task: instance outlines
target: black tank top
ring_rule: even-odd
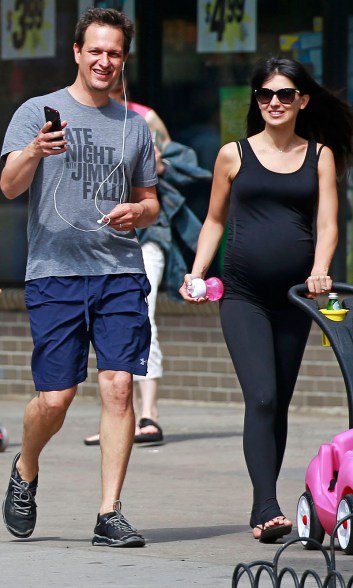
[[[310,140],[303,165],[296,171],[291,173],[279,173],[268,170],[258,160],[247,139],[240,140],[242,156],[241,167],[232,184],[230,198],[229,223],[224,265],[225,298],[240,299],[248,299],[269,304],[287,304],[287,290],[294,284],[303,283],[309,275],[313,265],[314,251],[313,219],[317,201],[318,189],[317,169],[319,156],[316,142]]]

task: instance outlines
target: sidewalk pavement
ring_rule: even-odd
[[[37,493],[38,515],[36,530],[28,540],[19,540],[13,537],[0,522],[0,572],[1,586],[35,588],[59,587],[80,588],[114,587],[123,588],[191,588],[196,585],[205,588],[231,588],[234,568],[240,562],[248,563],[258,560],[272,561],[281,544],[267,545],[254,540],[248,525],[251,502],[251,489],[242,451],[242,432],[243,410],[242,405],[160,401],[160,421],[165,433],[165,444],[156,447],[134,446],[122,497],[123,513],[147,538],[146,548],[115,549],[90,545],[100,498],[100,447],[86,447],[82,438],[97,431],[99,412],[99,403],[77,398],[70,409],[64,426],[43,451],[40,464],[39,488]],[[318,450],[321,443],[330,442],[335,434],[347,428],[348,415],[317,412],[291,412],[288,445],[278,489],[279,500],[284,513],[295,522],[296,502],[303,491],[306,466]],[[6,492],[12,461],[20,446],[23,410],[27,400],[0,400],[0,423],[8,429],[11,444],[0,456],[0,501]],[[299,577],[307,568],[314,569],[323,578],[327,575],[324,559],[320,552],[304,550],[300,543],[295,543],[283,553],[284,565],[291,565]],[[353,557],[344,555],[336,549],[336,566],[347,582],[353,573]],[[285,540],[295,539],[295,529]],[[330,545],[326,535],[324,545]]]

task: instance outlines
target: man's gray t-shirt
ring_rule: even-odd
[[[60,110],[61,120],[69,121],[65,131],[65,137],[68,141],[68,152],[43,158],[38,167],[29,191],[28,239],[29,246],[26,275],[26,280],[51,276],[85,276],[126,273],[145,273],[141,249],[134,231],[119,232],[112,228],[96,223],[104,214],[108,214],[119,203],[131,201],[131,187],[147,187],[157,184],[154,149],[149,128],[141,116],[128,110],[124,132],[125,108],[112,99],[102,108],[85,106],[73,99],[67,88],[53,93],[28,100],[15,113],[7,130],[2,150],[2,157],[13,151],[23,150],[35,137],[45,122],[44,105]]]

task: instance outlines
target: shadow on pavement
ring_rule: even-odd
[[[248,527],[240,525],[217,525],[217,526],[170,528],[148,529],[143,531],[144,534],[148,543],[165,543],[177,541],[190,541],[207,538],[239,533],[244,532]]]
[[[164,443],[176,443],[183,442],[191,440],[210,439],[221,439],[241,436],[243,434],[240,432],[206,432],[190,432],[174,434],[169,434],[165,435],[164,439]],[[135,447],[140,445],[142,446],[147,444],[134,444]]]

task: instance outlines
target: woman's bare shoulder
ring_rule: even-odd
[[[229,178],[233,179],[238,172],[241,164],[241,160],[237,144],[236,142],[231,142],[222,146],[219,152],[217,159],[216,165],[224,171]]]
[[[232,159],[236,153],[239,157],[239,150],[238,152],[237,142],[233,141],[234,142],[230,142],[223,145],[220,150],[219,153],[220,154],[226,158],[227,157],[232,157]]]

